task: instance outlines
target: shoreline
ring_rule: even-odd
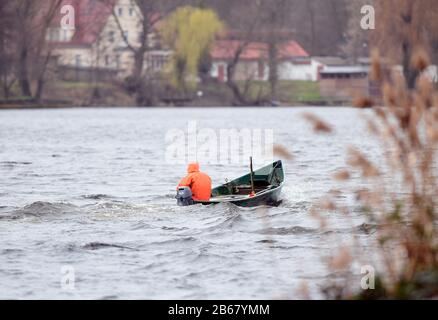
[[[49,110],[64,109],[172,109],[195,108],[213,109],[216,108],[256,108],[260,109],[269,108],[269,109],[274,108],[328,108],[332,107],[341,108],[352,108],[353,104],[341,103],[320,103],[310,104],[307,103],[303,104],[284,105],[274,106],[241,106],[219,105],[199,105],[199,104],[179,106],[171,105],[143,106],[134,106],[136,105],[128,106],[102,105],[90,105],[86,106],[70,105],[49,105],[51,104],[43,105],[39,104],[35,105],[23,104],[0,105],[0,110],[40,110],[45,109]]]

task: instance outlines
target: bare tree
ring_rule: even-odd
[[[288,12],[292,9],[293,5],[290,1],[284,0],[268,0],[254,2],[250,4],[244,3],[245,7],[246,15],[239,17],[240,24],[236,26],[239,31],[236,38],[239,42],[238,48],[234,48],[234,53],[233,58],[228,63],[228,68],[227,72],[228,76],[227,84],[233,94],[237,104],[247,105],[248,104],[258,104],[269,103],[276,100],[278,81],[278,65],[280,54],[280,47],[284,42],[292,39],[293,33],[286,23],[288,19]],[[261,90],[256,98],[250,99],[246,93],[250,92],[251,83],[253,79],[250,75],[246,80],[243,87],[238,85],[234,79],[235,73],[242,54],[254,43],[261,44],[254,49],[260,51],[263,60],[267,59],[269,74],[268,78],[269,82],[269,97],[261,95]],[[238,9],[236,14],[240,14]]]
[[[373,0],[350,0],[347,4],[348,15],[348,19],[347,28],[345,35],[345,42],[341,49],[343,54],[354,61],[355,61],[361,56],[365,56],[369,55],[369,40],[370,30],[363,30],[360,23],[363,16],[361,13],[361,8],[366,4],[373,4]]]
[[[270,100],[272,101],[276,100],[278,80],[278,71],[279,49],[282,43],[291,39],[293,35],[290,29],[286,29],[287,12],[292,9],[290,1],[285,0],[272,0],[268,1],[262,2],[264,7],[262,10],[265,14],[262,22],[267,31],[262,32],[261,40],[267,44],[268,50],[269,81],[270,85]]]
[[[11,26],[12,20],[12,6],[10,2],[2,1],[0,4],[0,81],[4,99],[5,98],[8,99],[11,93],[11,88],[16,81],[16,78],[14,74],[14,52],[15,48],[12,44],[12,30]]]
[[[150,37],[154,32],[159,22],[166,18],[174,9],[181,5],[182,1],[174,0],[175,1],[152,0],[135,0],[136,8],[137,9],[135,13],[140,22],[140,35],[137,43],[130,41],[124,32],[122,24],[117,14],[115,5],[113,0],[101,0],[107,2],[108,5],[112,6],[112,15],[116,23],[119,32],[128,49],[132,52],[134,58],[134,62],[130,77],[130,89],[136,93],[137,99],[137,103],[141,105],[145,105],[151,104],[150,95],[148,94],[147,73],[147,69],[145,65],[145,59],[148,52],[154,49],[154,44]]]
[[[293,30],[295,35],[295,39],[312,55],[334,55],[338,54],[341,46],[345,40],[345,34],[347,30],[348,16],[347,6],[350,0],[287,0],[278,8],[278,16],[284,16],[284,29]],[[213,0],[209,0],[205,2],[217,11],[222,19],[225,20],[232,29],[239,29],[246,24],[241,20],[255,19],[254,11],[250,8],[259,4],[263,21],[258,21],[256,25],[261,26],[266,23],[266,17],[270,7],[275,8],[282,1],[270,0],[254,0],[250,1],[244,0],[235,1]],[[246,31],[244,27],[241,31]]]
[[[247,77],[242,88],[235,79],[238,65],[241,60],[242,55],[257,38],[256,33],[260,26],[261,18],[261,1],[240,1],[239,4],[242,7],[237,7],[237,9],[230,12],[239,23],[240,24],[236,25],[236,31],[229,38],[236,41],[237,46],[230,49],[232,58],[228,61],[227,68],[227,86],[231,91],[233,95],[235,105],[256,105],[261,103],[260,97],[255,100],[248,96],[253,78],[252,76]],[[247,14],[242,16],[241,13],[245,9]]]
[[[310,47],[310,52],[315,52],[316,36],[316,27],[315,14],[316,9],[314,4],[314,0],[310,0],[306,1],[306,7],[309,19],[310,27],[310,44],[309,49]]]
[[[245,105],[256,104],[256,102],[250,100],[247,96],[252,78],[250,76],[245,82],[243,91],[239,86],[235,79],[236,69],[239,62],[242,54],[249,44],[249,40],[247,40],[239,43],[238,47],[234,50],[232,60],[228,61],[227,70],[227,79],[226,83],[228,87],[232,92],[235,100],[234,104],[241,105]]]
[[[372,33],[372,44],[381,49],[380,51],[389,59],[402,65],[407,84],[409,89],[414,89],[419,72],[418,68],[412,65],[415,54],[420,48],[423,50],[430,50],[433,46],[434,42],[438,40],[438,8],[435,0],[375,0],[377,26],[375,32]]]
[[[55,15],[61,4],[61,0],[48,0],[42,5],[40,1],[32,0],[18,0],[13,3],[14,20],[12,27],[14,31],[14,41],[16,41],[18,58],[17,61],[17,76],[22,95],[28,97],[32,97],[39,101],[41,97],[44,85],[44,78],[48,63],[51,56],[51,51],[47,44],[46,39],[47,31]],[[32,90],[32,82],[36,83],[35,94]]]

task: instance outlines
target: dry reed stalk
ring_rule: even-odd
[[[380,246],[379,252],[386,270],[380,274],[386,277],[382,284],[386,296],[380,298],[412,297],[420,293],[414,293],[417,283],[419,276],[425,272],[436,278],[436,283],[432,281],[428,293],[423,293],[425,298],[438,295],[438,289],[432,289],[438,284],[438,259],[437,202],[438,198],[436,156],[438,148],[438,95],[430,80],[422,72],[429,66],[429,59],[425,51],[418,48],[411,58],[411,65],[419,74],[415,90],[408,90],[404,77],[400,74],[394,74],[387,80],[382,79],[381,61],[376,50],[372,54],[372,80],[382,82],[383,101],[386,107],[376,107],[369,97],[356,97],[355,104],[358,108],[373,107],[374,116],[367,119],[368,130],[380,142],[386,163],[386,168],[380,168],[370,161],[365,154],[353,147],[349,148],[347,156],[347,168],[336,173],[333,177],[338,181],[349,181],[353,172],[357,172],[363,180],[369,183],[369,187],[356,190],[346,190],[346,192],[355,194],[357,203],[367,210],[370,219],[378,224],[377,235]],[[332,133],[332,127],[315,116],[308,113],[305,117],[313,126],[316,133]],[[325,211],[342,210],[335,199],[325,198],[316,208]],[[331,266],[348,265],[346,258],[332,261]],[[395,187],[400,180],[400,188]],[[385,180],[390,186],[385,186]],[[346,257],[345,251],[341,256]]]

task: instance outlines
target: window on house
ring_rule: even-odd
[[[163,70],[165,67],[167,62],[167,58],[165,57],[161,57],[160,62],[160,70]]]
[[[264,79],[265,73],[265,68],[264,63],[263,61],[259,61],[258,64],[258,78],[260,79]]]
[[[49,37],[50,41],[56,42],[60,40],[60,30],[56,28],[53,28],[49,30]]]
[[[123,35],[120,40],[120,45],[118,46],[123,47],[127,47],[127,40],[129,44],[129,32],[127,31],[123,31]]]
[[[130,7],[129,10],[129,16],[131,16],[131,18],[134,14],[134,8]]]
[[[154,56],[152,56],[152,62],[151,60],[152,69],[154,72],[158,70],[158,57]]]
[[[149,35],[148,33],[148,40],[150,47],[155,47],[155,48],[160,46],[159,39],[154,33],[150,33]]]
[[[62,41],[68,41],[68,32],[67,30],[63,30],[62,33]]]
[[[120,7],[118,9],[118,16],[122,16],[123,14],[123,9],[124,8]]]
[[[116,67],[118,70],[120,67],[120,55],[116,55],[115,57],[115,61]]]
[[[75,63],[76,67],[81,67],[82,65],[82,59],[81,55],[76,55],[75,58]]]
[[[115,37],[114,31],[110,31],[108,34],[108,41],[111,43],[115,42],[114,41],[114,35]]]
[[[158,72],[164,69],[165,65],[166,65],[167,61],[166,57],[159,55],[152,55],[149,60],[149,63],[151,68],[153,72]]]
[[[110,62],[110,58],[109,55],[105,55],[105,66],[109,66]]]

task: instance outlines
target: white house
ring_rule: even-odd
[[[261,42],[252,42],[247,44],[239,40],[216,40],[211,50],[212,66],[210,73],[211,77],[216,79],[221,82],[227,82],[227,69],[229,64],[234,58],[238,50],[243,48],[236,69],[235,76],[236,80],[254,80],[267,81],[269,77],[268,44]],[[292,40],[280,43],[278,47],[278,76],[280,80],[293,80],[314,81],[318,81],[318,65],[297,42]]]
[[[294,80],[311,81],[315,82],[319,80],[319,72],[321,68],[321,64],[314,59],[310,57],[304,58],[298,58],[288,61],[282,61],[279,65],[278,74],[279,72],[279,79],[284,80]]]
[[[62,29],[60,23],[61,16],[56,20],[47,33],[47,38],[54,48],[54,52],[58,57],[58,64],[65,67],[69,67],[81,70],[95,69],[113,71],[121,78],[128,76],[132,71],[134,64],[134,52],[128,48],[127,41],[134,48],[140,46],[140,38],[142,34],[142,15],[134,0],[112,0],[105,2],[97,0],[64,0],[62,5],[66,4],[73,5],[76,17],[75,29],[71,31]],[[167,50],[160,49],[155,31],[148,35],[150,47],[145,56],[144,68],[156,72],[163,69],[171,53]]]

